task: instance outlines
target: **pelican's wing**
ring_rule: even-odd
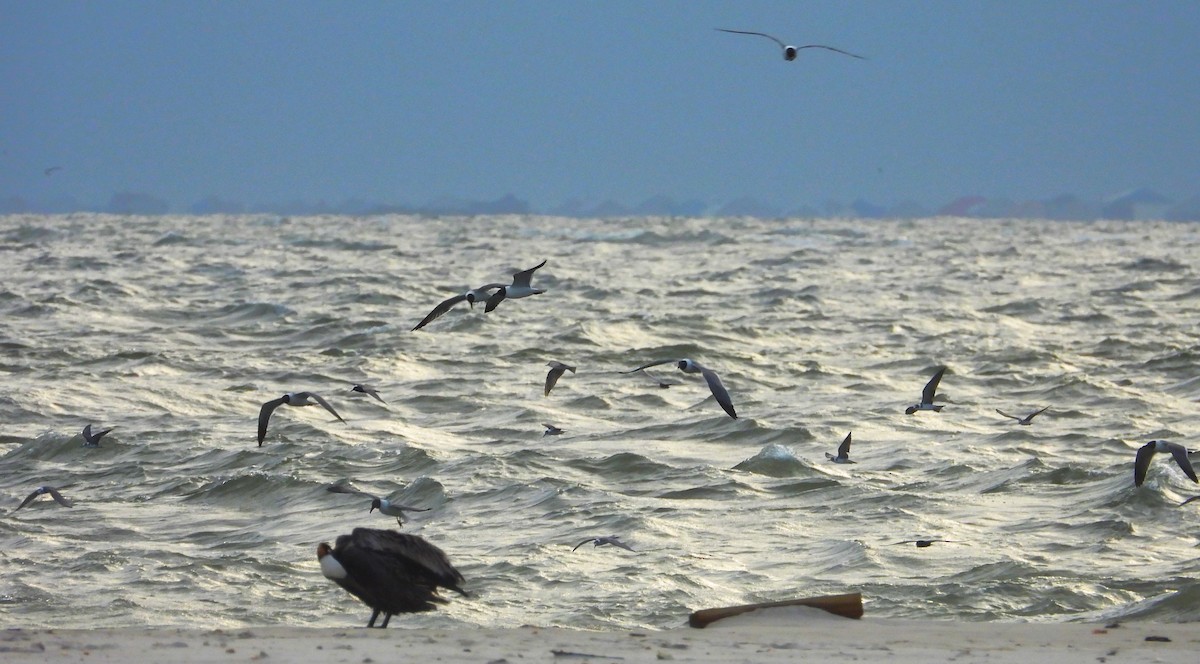
[[[700,371],[707,382],[714,397],[726,413],[732,418],[737,419],[737,415],[729,394],[716,373],[710,369],[705,368]]]
[[[1145,480],[1150,462],[1156,452],[1155,442],[1150,442],[1138,449],[1135,460],[1135,466],[1134,470],[1135,476],[1135,486],[1141,486]]]
[[[283,397],[263,403],[261,408],[258,420],[258,445],[261,446],[264,441],[269,421],[274,410],[284,403]]]
[[[859,59],[867,59],[862,56],[858,55],[833,47],[825,45],[814,44],[810,45],[806,45],[797,47],[797,50],[812,48],[816,48],[823,49],[839,53]]]
[[[444,551],[420,537],[390,530],[383,530],[364,528],[355,528],[349,536],[354,547],[371,551],[388,556],[400,557],[422,567],[437,579],[438,584],[464,595],[467,595],[458,585],[465,580],[460,572],[450,563]],[[342,536],[338,538],[338,550],[342,549]]]
[[[73,501],[64,497],[56,488],[52,487],[44,487],[54,500],[65,507],[73,507]]]
[[[544,391],[544,396],[548,396],[553,387],[567,368],[560,365],[550,369],[546,375]]]
[[[313,392],[303,392],[297,396],[305,395],[312,398],[320,405],[333,415],[340,421],[344,423],[344,419],[339,415],[325,399],[318,394]]]
[[[485,313],[488,313],[494,310],[507,296],[507,289],[505,286],[501,286],[486,300]]]
[[[1191,464],[1186,447],[1173,443],[1168,443],[1168,446],[1176,462],[1189,478],[1194,482],[1199,482],[1197,475]]]
[[[936,395],[938,385],[945,371],[945,367],[941,367],[934,375],[925,386],[922,393],[922,403],[928,403],[932,404]]]
[[[534,272],[545,265],[547,261],[543,260],[541,263],[531,268],[518,272],[513,275],[512,286],[520,286],[529,287]]]
[[[426,325],[444,314],[457,304],[466,300],[467,298],[465,294],[460,294],[447,299],[440,303],[410,331],[415,331],[420,329]]]
[[[677,362],[680,360],[674,359],[668,359],[647,363],[632,370],[619,372],[625,374],[638,372],[651,367]]]
[[[998,409],[995,409],[995,411],[1003,416],[1016,420],[1021,420],[1022,418],[1009,414],[1006,413]]]
[[[850,449],[851,443],[851,437],[852,433],[851,431],[842,442],[837,450],[838,456],[843,457],[848,457]]]
[[[786,48],[786,44],[777,38],[771,35],[765,33],[750,31],[734,30],[718,28],[715,30],[729,33],[761,36],[769,39],[775,42],[782,48]]]
[[[589,538],[584,540],[583,540],[573,547],[572,551],[574,551],[585,544],[591,542],[596,542],[598,538]]]

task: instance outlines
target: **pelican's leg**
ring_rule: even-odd
[[[403,523],[402,519],[403,518],[399,516],[395,519],[397,520],[398,528],[402,528]]]
[[[375,626],[374,624],[376,620],[380,613],[380,609],[374,609],[374,610],[370,619],[367,626],[369,629]]]
[[[384,619],[381,625],[381,628],[385,628],[389,625],[390,618],[393,614],[389,613],[384,613]]]

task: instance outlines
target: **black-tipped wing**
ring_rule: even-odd
[[[565,371],[569,370],[575,373],[575,368],[565,365],[561,363],[555,362],[552,367],[548,372],[545,380],[544,395],[548,396],[555,384]]]
[[[1191,464],[1186,447],[1175,443],[1168,443],[1168,447],[1172,455],[1176,462],[1188,477],[1194,482],[1199,482],[1197,475]]]
[[[945,371],[945,367],[941,367],[934,375],[925,386],[922,393],[922,403],[927,403],[932,404],[936,395],[937,389],[941,379]]]
[[[528,287],[531,285],[531,280],[534,272],[545,265],[548,260],[544,260],[534,267],[513,274],[513,287],[519,286]]]
[[[846,438],[841,443],[837,451],[838,457],[848,458],[850,450],[852,433],[852,432],[847,434]]]
[[[996,408],[995,411],[1005,417],[1020,421],[1023,418],[1009,414],[1008,414]]]
[[[725,412],[732,418],[737,419],[737,415],[734,408],[730,395],[722,383],[718,375],[710,369],[704,368],[701,372],[707,383],[714,397]]]
[[[264,441],[269,421],[273,412],[284,403],[283,397],[263,403],[261,408],[258,420],[258,445],[261,446]]]
[[[92,445],[98,445],[101,439],[107,434],[112,431],[112,428],[104,429],[94,433],[92,431],[91,424],[87,424],[83,430],[82,434],[87,444]]]
[[[422,328],[429,323],[438,318],[447,312],[457,304],[467,300],[466,294],[461,294],[447,299],[440,303],[410,331],[416,331]]]
[[[40,487],[31,493],[30,493],[14,511],[14,512],[25,507],[39,496],[46,492],[46,487]]]
[[[507,287],[501,286],[486,300],[485,313],[489,313],[495,309],[507,296]]]
[[[668,359],[653,362],[642,365],[632,370],[617,372],[624,374],[634,373],[649,368],[666,364],[677,363],[680,360],[674,359]]]
[[[1180,503],[1181,507],[1187,504],[1200,499],[1200,494],[1186,499]]]
[[[768,34],[759,32],[725,29],[716,28],[715,30],[728,33],[761,36],[769,39],[777,43],[782,48],[786,48],[787,46],[784,42],[773,36]]]
[[[1045,412],[1050,407],[1045,407],[1041,409],[1031,413],[1024,418],[1027,421],[1031,421],[1035,417]]]
[[[1148,471],[1149,465],[1157,450],[1155,442],[1150,442],[1138,449],[1135,459],[1135,466],[1134,470],[1135,476],[1135,486],[1141,486],[1145,479]]]
[[[584,540],[583,540],[573,547],[572,551],[576,551],[580,547],[590,542],[597,542],[599,538],[589,538]]]
[[[796,47],[797,50],[813,48],[817,48],[835,52],[859,59],[867,59],[862,56],[830,46],[817,44],[813,44]]]
[[[367,385],[357,384],[351,390],[368,395],[385,404],[387,403],[380,397],[377,389]]]
[[[65,507],[73,507],[73,501],[64,497],[55,487],[45,487],[46,490],[56,502]]]
[[[340,416],[326,400],[318,394],[313,392],[302,392],[297,394],[297,397],[303,398],[307,397],[311,398],[333,415],[340,421],[344,423],[344,419]]]

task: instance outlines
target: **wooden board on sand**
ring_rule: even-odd
[[[689,618],[689,626],[702,628],[718,620],[760,609],[797,606],[807,606],[821,609],[837,615],[849,618],[861,618],[863,614],[862,597],[860,592],[847,594],[788,600],[699,610],[692,613]]]

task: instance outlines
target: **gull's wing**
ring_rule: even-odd
[[[867,59],[862,56],[858,55],[830,46],[817,44],[813,44],[811,45],[806,45],[797,47],[797,50],[812,48],[819,48],[839,53],[859,59]]]
[[[932,404],[936,395],[937,388],[946,368],[945,367],[941,367],[928,382],[924,388],[922,394],[922,403],[928,403]]]
[[[466,294],[460,294],[447,299],[440,303],[410,331],[415,331],[421,329],[426,325],[444,314],[457,304],[467,300]]]
[[[632,547],[618,539],[619,538],[615,537],[608,538],[608,543],[612,545],[631,551],[636,552]]]
[[[488,313],[494,310],[507,296],[507,287],[501,286],[486,300],[485,313]]]
[[[101,438],[112,430],[112,428],[104,429],[94,434],[92,432],[92,426],[90,423],[84,427],[82,434],[87,444],[92,445],[98,445]]]
[[[302,392],[296,396],[305,396],[310,397],[329,412],[335,416],[338,420],[344,423],[344,419],[339,415],[325,399],[318,394],[313,392]]]
[[[1200,499],[1200,495],[1198,495],[1186,499],[1182,502],[1181,502],[1179,506],[1183,506],[1193,501]]]
[[[258,445],[261,446],[265,438],[269,420],[274,410],[284,403],[283,397],[263,403],[261,408],[258,420]]]
[[[598,538],[588,538],[578,543],[572,550],[573,551],[577,550],[581,546],[587,543],[592,542],[596,542]]]
[[[676,381],[666,380],[660,377],[656,374],[654,374],[647,370],[641,371],[648,377],[659,385],[660,388],[668,388],[672,385],[680,384]]]
[[[1194,482],[1199,482],[1197,475],[1191,464],[1186,447],[1175,443],[1168,443],[1168,447],[1177,463],[1189,478]]]
[[[1041,409],[1031,413],[1025,417],[1026,420],[1031,420],[1035,417],[1045,412],[1050,407],[1045,407]]]
[[[518,272],[513,275],[512,286],[520,286],[529,287],[534,272],[545,265],[548,260],[543,260],[541,263],[531,268]]]
[[[618,373],[626,374],[638,372],[651,367],[677,362],[680,360],[674,359],[668,359],[653,362],[642,365],[632,370],[619,372]]]
[[[759,32],[726,29],[716,28],[715,30],[729,33],[751,35],[761,36],[769,39],[777,43],[782,48],[786,48],[786,44],[777,38],[768,34]]]
[[[370,396],[378,400],[382,403],[387,404],[378,394],[378,390],[367,385],[357,384],[352,388],[352,391],[356,391]]]
[[[550,392],[558,380],[565,371],[566,367],[561,365],[551,368],[548,372],[546,376],[544,391],[544,396],[548,396]]]
[[[713,395],[719,404],[728,415],[732,418],[737,419],[737,415],[729,394],[716,373],[710,369],[704,368],[701,372],[708,384]]]
[[[1150,462],[1156,452],[1156,447],[1154,442],[1150,442],[1138,449],[1135,460],[1135,486],[1141,486],[1145,480]]]
[[[47,491],[56,502],[68,508],[73,507],[73,501],[64,497],[55,487],[44,487]]]
[[[348,485],[338,484],[334,484],[326,487],[326,490],[330,492],[344,494],[360,494],[372,497],[373,499],[377,497],[373,495]]]
[[[39,496],[47,492],[48,487],[39,487],[27,496],[17,508],[13,510],[14,512],[26,506]]]
[[[837,450],[838,456],[843,457],[848,457],[851,444],[851,437],[852,433],[851,431],[842,442]]]
[[[1006,413],[996,408],[995,411],[1005,417],[1020,421],[1022,418]]]

